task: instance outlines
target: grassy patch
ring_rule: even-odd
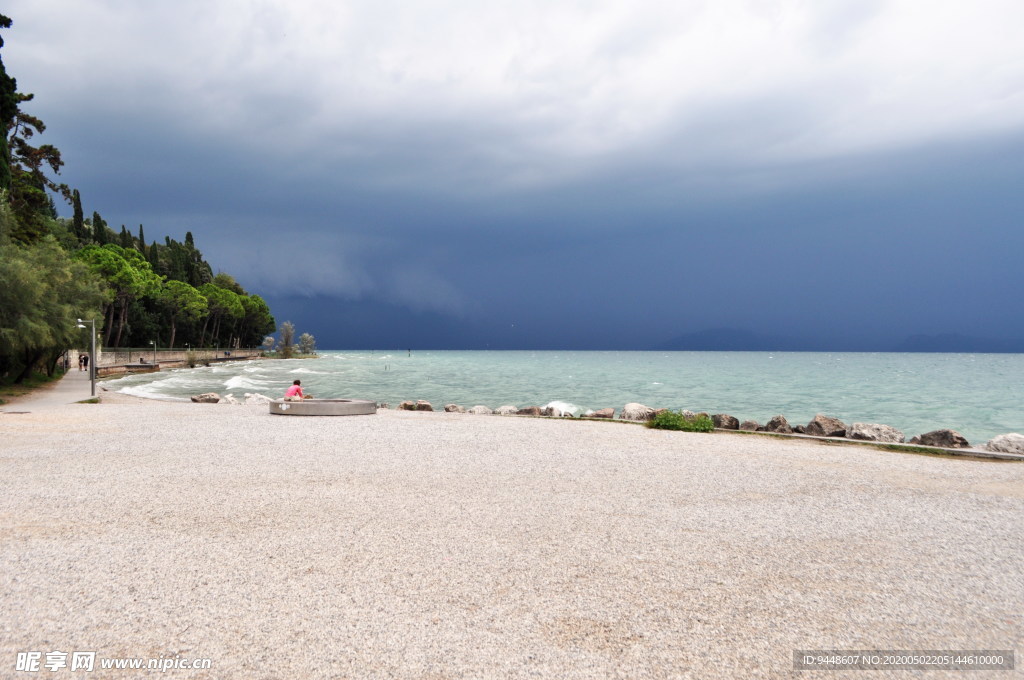
[[[0,380],[0,404],[5,404],[11,399],[23,396],[30,393],[39,387],[49,384],[58,380],[64,375],[61,371],[56,371],[53,377],[49,377],[44,373],[36,372],[20,384],[14,384],[11,378]]]
[[[693,432],[710,432],[714,430],[714,424],[711,418],[705,415],[690,417],[671,411],[663,411],[647,422],[647,427],[658,429]]]

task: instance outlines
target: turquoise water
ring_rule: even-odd
[[[725,413],[763,423],[776,414],[784,414],[792,424],[804,424],[820,411],[848,422],[876,422],[896,426],[910,436],[943,427],[957,429],[973,443],[981,443],[1000,433],[1024,432],[1024,354],[795,353],[743,352],[695,352],[425,351],[419,352],[331,351],[314,360],[261,360],[132,376],[104,383],[110,388],[140,396],[181,399],[208,390],[241,398],[248,391],[277,397],[298,377],[308,393],[321,397],[369,399],[396,405],[404,400],[426,399],[438,410],[445,404],[539,406],[558,400],[594,410],[635,401],[656,407]]]

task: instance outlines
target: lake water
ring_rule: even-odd
[[[955,429],[977,445],[999,434],[1024,431],[1024,354],[797,353],[738,352],[423,351],[329,351],[312,360],[257,360],[131,376],[105,382],[106,387],[138,396],[182,400],[198,393],[212,391],[240,398],[253,391],[277,398],[298,377],[307,393],[326,398],[356,398],[386,402],[395,408],[402,400],[429,400],[438,410],[449,402],[464,406],[539,405],[560,401],[593,410],[638,402],[654,407],[725,413],[763,423],[776,414],[784,414],[793,425],[806,423],[819,412],[851,422],[885,423],[903,430],[907,437],[944,427]]]

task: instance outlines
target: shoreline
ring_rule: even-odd
[[[655,407],[733,414],[741,421],[763,422],[784,413],[792,426],[807,424],[818,412],[838,417],[847,423],[886,423],[904,431],[906,439],[947,427],[962,433],[978,449],[997,436],[1024,430],[1015,398],[1018,375],[1024,379],[1024,362],[1017,357],[979,361],[953,356],[916,355],[905,362],[901,355],[829,355],[817,358],[752,357],[751,353],[714,353],[715,359],[691,353],[632,353],[432,352],[410,358],[354,353],[325,353],[320,361],[304,365],[271,361],[194,373],[187,370],[168,382],[157,376],[141,376],[117,384],[143,395],[158,391],[185,398],[201,393],[256,392],[273,395],[298,376],[315,396],[372,399],[395,406],[408,399],[429,401],[438,407],[449,402],[469,406],[540,405],[562,401],[584,410],[621,409],[624,403],[638,402]]]
[[[1024,455],[1019,454],[990,451],[984,448],[974,447],[960,449],[926,446],[917,444],[876,442],[832,437],[818,437],[797,433],[788,434],[784,433],[737,430],[716,428],[713,432],[719,435],[760,436],[768,438],[802,440],[837,446],[857,446],[896,453],[1009,462],[1024,462]],[[142,403],[149,402],[193,404],[182,399],[143,397],[106,389],[101,387],[98,393],[102,403]],[[639,426],[644,427],[643,422],[618,419],[591,418],[583,416],[569,420]],[[554,417],[515,414],[509,415],[490,414],[490,417],[550,420]],[[221,403],[194,406],[251,406],[253,405]],[[438,411],[420,413],[443,413]],[[387,408],[382,410],[400,410]],[[488,416],[471,416],[475,418]]]

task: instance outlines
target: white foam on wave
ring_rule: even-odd
[[[300,368],[292,370],[288,373],[295,374],[301,374],[322,375],[326,375],[326,372],[311,370],[313,369]]]
[[[563,401],[556,400],[548,403],[544,408],[550,408],[554,411],[560,412],[563,414],[570,414],[574,417],[578,417],[583,413],[584,409],[581,407],[572,403]]]
[[[270,386],[268,382],[250,379],[246,376],[234,376],[225,381],[224,386],[227,389],[233,389],[257,391],[266,388]]]
[[[147,396],[162,396],[174,391],[186,391],[192,389],[202,389],[209,383],[200,376],[184,372],[175,372],[168,374],[156,374],[161,377],[154,377],[154,374],[130,376],[105,383],[116,391],[142,396],[142,392]]]
[[[197,375],[186,372],[181,372],[170,375],[170,377],[148,383],[156,389],[167,387],[188,389],[189,388],[201,388],[209,383],[209,378],[203,375]]]
[[[178,401],[187,401],[187,399],[180,397],[175,397],[167,395],[161,391],[153,388],[156,383],[145,384],[125,387],[116,391],[121,393],[144,398]]]

